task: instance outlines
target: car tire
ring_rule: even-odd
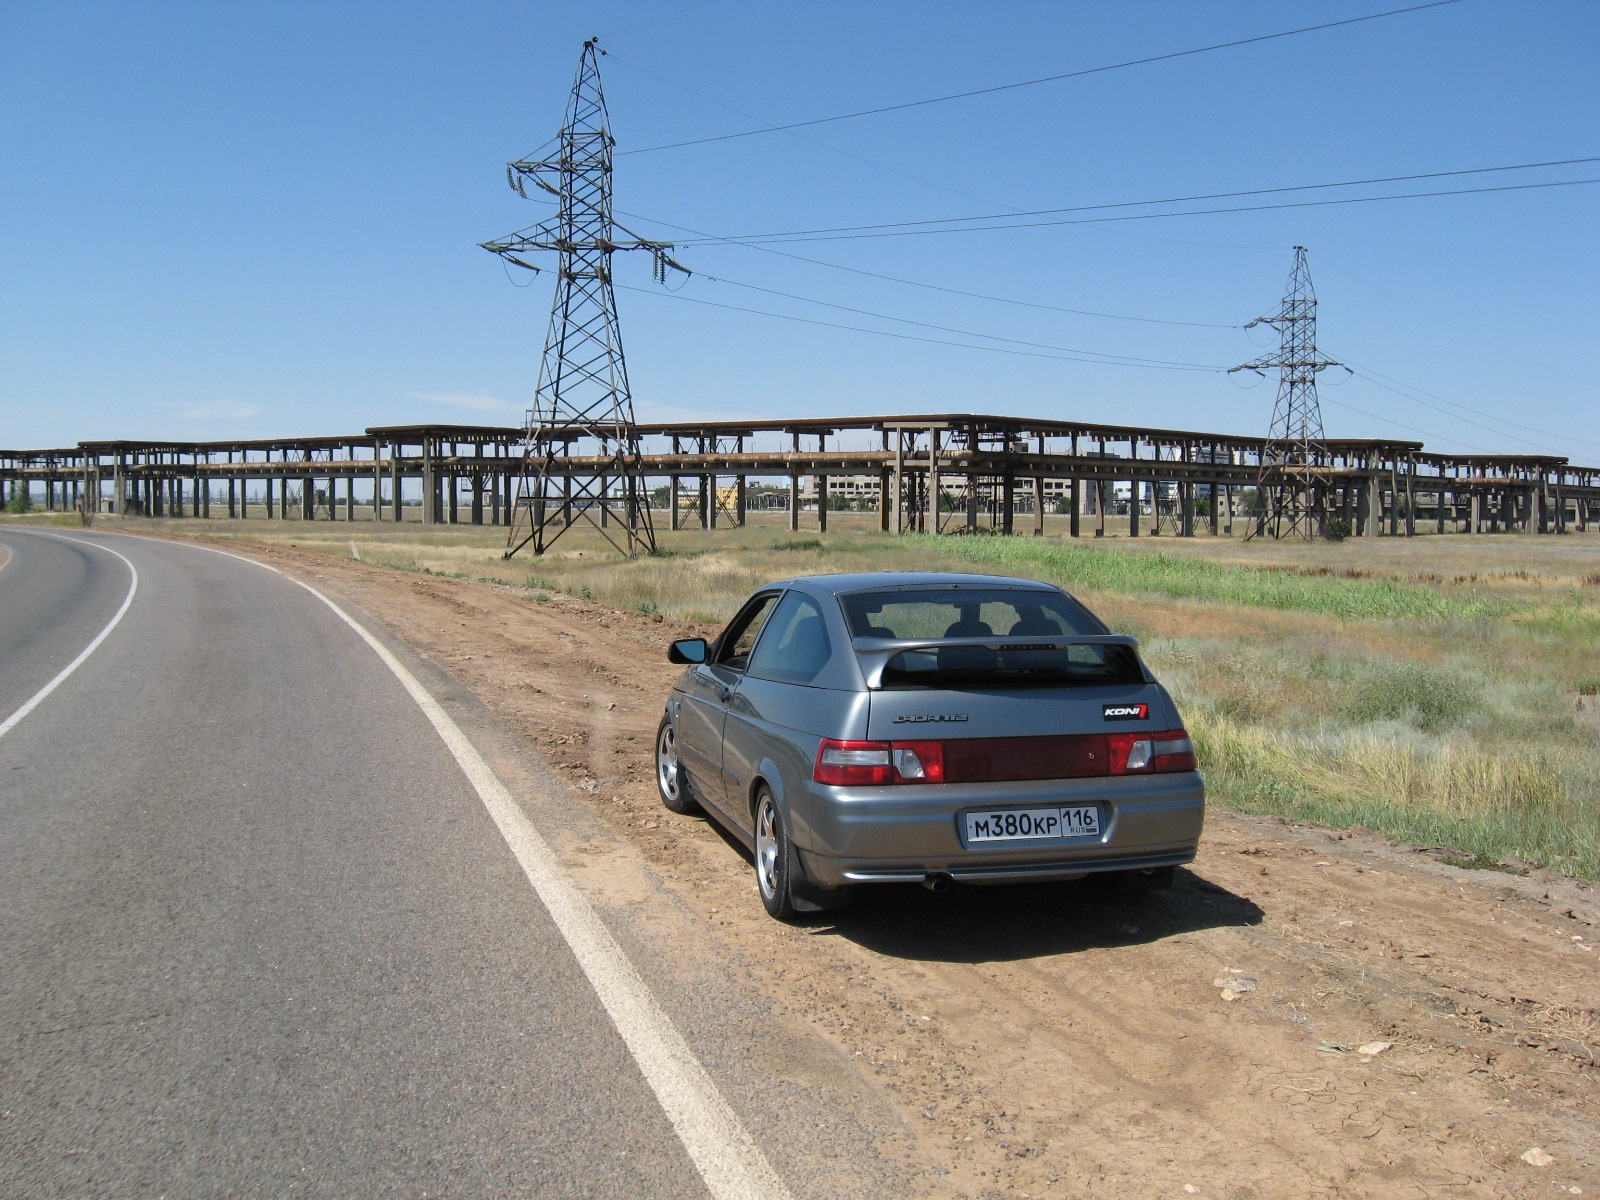
[[[672,812],[685,815],[699,812],[699,806],[692,798],[687,780],[678,754],[675,729],[670,714],[665,714],[658,727],[655,742],[655,774],[659,796],[664,806]]]
[[[764,785],[757,793],[754,809],[754,846],[757,883],[763,905],[770,916],[786,922],[796,915],[794,888],[797,873],[796,856],[783,815],[769,790]]]

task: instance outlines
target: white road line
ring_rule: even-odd
[[[313,594],[361,637],[392,672],[427,717],[482,801],[595,991],[715,1200],[791,1200],[789,1191],[593,908],[567,877],[552,850],[460,728],[413,674],[374,636],[321,591],[257,559],[193,543],[179,543],[244,561],[278,574]]]
[[[29,531],[23,531],[64,541],[93,546],[120,559],[130,570],[131,580],[128,592],[121,606],[112,619],[76,658],[0,725],[0,738],[8,733],[77,669],[106,639],[130,608],[138,587],[138,573],[132,562],[118,552],[92,542],[81,542],[77,539]]]

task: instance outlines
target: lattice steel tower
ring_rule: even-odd
[[[1293,267],[1278,314],[1254,319],[1245,328],[1266,325],[1277,329],[1281,337],[1278,351],[1233,368],[1229,371],[1279,369],[1280,379],[1270,432],[1263,451],[1258,493],[1263,513],[1255,530],[1279,538],[1286,536],[1309,538],[1318,535],[1322,518],[1320,489],[1315,486],[1324,434],[1317,393],[1317,375],[1327,367],[1343,365],[1319,356],[1316,346],[1316,299],[1306,262],[1306,249],[1297,245]]]
[[[559,211],[549,221],[481,245],[517,266],[539,270],[520,256],[532,250],[557,252],[558,280],[533,406],[528,413],[524,459],[505,552],[507,559],[530,541],[540,555],[579,519],[586,520],[627,557],[656,550],[612,282],[611,255],[618,250],[648,250],[656,279],[663,280],[668,269],[684,270],[667,255],[672,245],[640,238],[614,222],[612,206],[612,139],[598,68],[599,49],[593,39],[585,42],[562,126],[551,157],[535,156],[507,164],[509,186],[526,198],[527,180],[556,199]],[[574,446],[588,460],[581,473],[561,470],[555,459],[574,456]]]

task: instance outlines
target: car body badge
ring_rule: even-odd
[[[1108,721],[1121,720],[1143,720],[1148,719],[1149,705],[1145,703],[1135,703],[1131,704],[1106,704],[1103,708],[1103,718]]]

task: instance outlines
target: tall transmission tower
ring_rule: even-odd
[[[620,249],[649,251],[655,279],[664,282],[668,270],[685,270],[670,257],[671,244],[641,239],[614,221],[612,202],[613,140],[601,85],[597,58],[603,53],[592,39],[585,42],[561,129],[550,157],[535,156],[507,164],[507,183],[526,199],[528,182],[556,199],[558,210],[551,220],[481,245],[519,267],[540,270],[521,256],[532,251],[557,253],[557,284],[533,405],[528,413],[524,458],[504,556],[508,558],[530,542],[540,555],[579,519],[586,521],[627,557],[655,553],[656,547],[612,282],[611,255]],[[576,445],[591,462],[582,475],[559,470],[556,457],[570,457]]]
[[[1322,499],[1315,482],[1324,432],[1317,392],[1317,376],[1325,368],[1344,365],[1319,356],[1316,346],[1316,299],[1307,265],[1305,248],[1296,245],[1294,263],[1278,314],[1253,319],[1245,328],[1266,324],[1280,333],[1279,350],[1230,369],[1230,373],[1249,369],[1262,376],[1269,367],[1279,369],[1279,386],[1269,435],[1263,450],[1257,497],[1263,512],[1254,532],[1270,533],[1274,538],[1291,537],[1312,538],[1320,532]]]

